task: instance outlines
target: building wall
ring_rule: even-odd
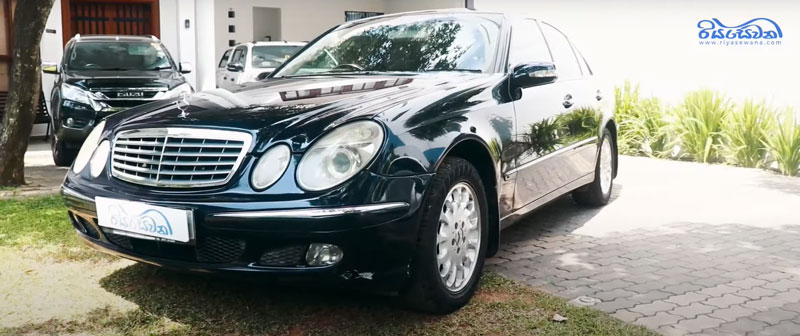
[[[386,12],[391,13],[424,10],[431,9],[454,8],[465,8],[466,4],[465,0],[385,0],[386,4]]]
[[[796,111],[800,111],[800,84],[796,83],[800,75],[800,64],[797,60],[800,53],[800,1],[766,0],[755,3],[743,0],[718,1],[704,0],[651,1],[629,0],[604,1],[580,0],[548,1],[544,0],[474,0],[478,10],[496,10],[539,18],[549,22],[563,30],[574,40],[595,70],[617,85],[629,79],[642,85],[643,92],[663,97],[671,102],[676,102],[685,92],[705,87],[725,92],[736,101],[751,97],[769,99],[776,105],[794,105]],[[776,21],[785,34],[781,46],[699,46],[697,21],[716,17],[732,27],[758,17],[765,17]]]

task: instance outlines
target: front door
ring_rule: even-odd
[[[227,49],[219,61],[216,71],[216,83],[217,87],[224,87],[221,85],[226,85],[222,82],[224,81],[223,77],[226,77],[226,67],[230,58],[233,49]]]
[[[244,71],[245,62],[247,54],[247,46],[237,46],[234,50],[228,62],[228,68],[224,72],[222,81],[219,87],[229,90],[234,90],[238,88],[238,79]],[[240,66],[242,70],[236,70],[231,67],[231,65]]]
[[[62,17],[64,21],[64,44],[76,34],[140,35],[159,35],[159,19],[158,0],[62,0]]]
[[[565,46],[571,55],[572,51],[567,39],[562,35],[562,40],[557,40],[553,37],[545,39],[549,35],[543,34],[537,21],[525,19],[518,22],[512,29],[511,48],[509,54],[509,64],[511,68],[518,64],[537,62],[553,62],[559,77],[555,82],[521,89],[519,98],[514,103],[517,124],[515,140],[519,154],[516,168],[517,174],[514,201],[514,208],[518,209],[566,185],[582,176],[582,172],[576,171],[569,161],[572,154],[571,147],[577,140],[569,131],[570,119],[581,105],[583,83],[580,66],[574,58],[565,58]]]

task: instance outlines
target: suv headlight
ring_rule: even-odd
[[[105,120],[104,120],[97,124],[84,141],[84,142],[74,161],[72,168],[73,173],[78,173],[84,169],[98,146],[102,134],[105,126]]]
[[[158,99],[166,99],[180,96],[182,94],[189,94],[193,93],[193,89],[189,83],[184,83],[177,86],[171,90],[162,93],[156,94],[158,95],[153,98]]]
[[[103,104],[102,104],[94,99],[101,99],[93,93],[82,89],[76,86],[64,83],[61,87],[61,96],[63,99],[72,101],[87,105],[92,107],[95,111],[99,111],[103,109]]]
[[[318,191],[331,188],[344,182],[355,175],[367,166],[378,153],[384,141],[384,131],[381,125],[374,121],[358,121],[343,125],[323,136],[310,147],[303,156],[298,166],[296,176],[299,186],[308,191]]]

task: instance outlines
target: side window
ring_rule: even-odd
[[[222,68],[226,67],[227,64],[232,50],[230,48],[228,51],[227,49],[221,58],[221,59],[218,65],[218,68]]]
[[[244,61],[246,56],[246,47],[237,47],[234,51],[229,62],[229,63],[236,64],[240,64],[244,65]]]
[[[533,62],[551,62],[552,59],[546,43],[542,34],[536,22],[532,20],[526,19],[520,21],[512,27],[511,40],[508,61],[510,68],[520,63]]]
[[[542,30],[552,54],[558,75],[560,79],[573,79],[581,77],[581,69],[576,56],[566,36],[556,29],[548,24],[544,23],[542,26]]]

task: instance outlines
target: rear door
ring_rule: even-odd
[[[219,61],[216,71],[216,83],[217,87],[222,87],[223,83],[223,78],[226,74],[225,75],[227,65],[233,49],[227,49]]]
[[[574,97],[576,90],[576,80],[581,77],[580,66],[575,62],[570,63],[563,60],[563,45],[554,45],[546,40],[537,21],[525,19],[518,22],[513,26],[509,56],[509,66],[511,70],[518,64],[537,62],[554,62],[559,77],[555,82],[521,89],[516,94],[520,96],[514,103],[515,113],[517,122],[515,138],[518,153],[516,182],[514,208],[518,209],[571,182],[575,174],[564,170],[564,163],[561,155],[570,140],[565,138],[561,126],[561,116],[573,110]]]

